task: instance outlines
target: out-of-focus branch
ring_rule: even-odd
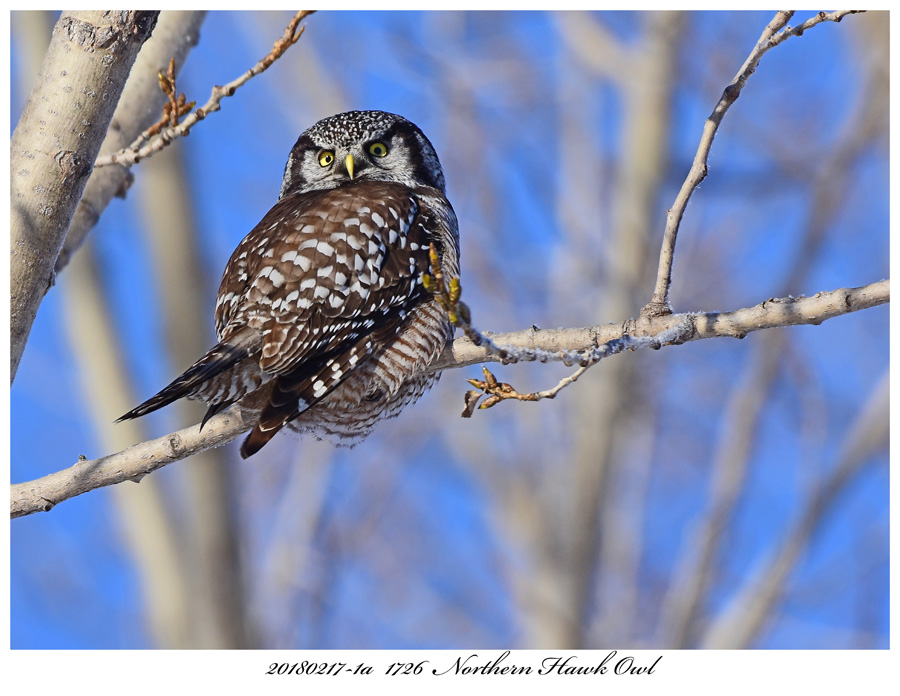
[[[777,376],[785,348],[784,333],[769,333],[756,348],[755,357],[750,362],[744,376],[734,388],[723,416],[724,427],[713,460],[709,505],[694,534],[686,543],[685,560],[671,584],[662,612],[662,643],[675,648],[690,647],[697,634],[696,621],[701,614],[725,533],[744,487],[757,428],[769,391]],[[804,286],[833,221],[840,216],[847,173],[884,128],[885,107],[881,99],[883,86],[873,70],[850,113],[846,117],[835,143],[817,168],[808,222],[791,270],[781,285],[781,292]]]
[[[655,264],[648,263],[653,221],[668,164],[672,101],[685,14],[677,12],[656,12],[640,17],[640,40],[616,39],[594,25],[590,41],[575,22],[561,23],[569,51],[617,90],[621,123],[615,162],[601,166],[599,178],[591,178],[583,168],[566,168],[557,203],[561,228],[566,230],[572,271],[581,267],[591,280],[560,280],[555,302],[590,316],[631,317],[640,305],[642,290],[652,281]],[[626,578],[632,574],[641,555],[642,536],[621,523],[623,510],[634,511],[632,494],[650,457],[620,457],[641,417],[648,415],[646,358],[626,361],[592,373],[590,386],[570,394],[562,408],[572,433],[561,433],[556,446],[565,448],[568,466],[547,476],[533,495],[545,502],[545,516],[556,517],[561,494],[569,511],[554,531],[537,529],[543,562],[556,569],[558,601],[567,604],[565,637],[561,644],[576,648],[607,644],[614,635],[620,642],[636,625]],[[579,90],[562,101],[560,142],[570,142],[567,157],[583,157],[578,150],[595,137],[596,116],[584,111]],[[574,80],[566,78],[567,89],[578,90],[577,70],[573,65]],[[607,185],[602,178],[606,168],[616,171]],[[654,448],[642,435],[642,447]],[[646,385],[635,390],[635,380]]]
[[[673,579],[672,586],[663,604],[662,621],[664,628],[663,644],[675,648],[689,648],[697,615],[701,612],[721,543],[738,500],[743,493],[758,426],[771,386],[778,373],[784,348],[784,334],[772,333],[765,336],[766,341],[759,344],[741,379],[734,384],[722,415],[723,430],[719,435],[713,459],[708,507],[693,534],[686,540],[684,558]]]
[[[140,49],[156,23],[158,12],[130,11],[77,11],[63,13],[53,30],[53,36],[36,83],[13,134],[10,147],[11,201],[10,315],[11,381],[14,377],[41,301],[55,280],[54,265],[131,68]]]
[[[11,94],[14,109],[19,98],[26,102],[46,54],[52,34],[55,21],[52,12],[47,10],[27,10],[11,12],[10,23],[11,35],[18,46],[16,50],[17,59],[12,67],[18,75],[20,94]]]
[[[191,643],[188,647],[211,649],[252,648],[242,584],[246,576],[241,567],[238,536],[231,494],[234,489],[224,449],[206,451],[194,456],[190,466],[178,468],[178,487],[186,492],[177,502],[188,502],[175,514],[183,523],[184,573],[188,574],[195,599],[190,606]],[[209,287],[201,260],[196,231],[198,226],[185,174],[184,149],[170,148],[142,165],[138,191],[147,246],[150,251],[170,364],[176,366],[189,365],[212,344],[212,324],[206,332],[201,330],[212,310],[204,304],[202,288]],[[183,400],[178,403],[174,416],[181,423],[199,422],[206,409],[197,402]]]
[[[624,88],[629,87],[627,77],[631,75],[630,61],[641,58],[637,54],[645,48],[640,44],[637,49],[632,49],[616,36],[600,21],[583,12],[563,11],[555,14],[557,25],[565,37],[569,48],[583,61],[594,70],[608,79],[619,81]]]
[[[221,102],[223,98],[232,96],[238,89],[255,76],[265,71],[299,39],[306,28],[298,26],[303,19],[315,11],[306,9],[297,13],[288,25],[282,37],[276,41],[271,51],[256,64],[239,77],[223,86],[217,85],[213,87],[210,98],[202,107],[196,109],[188,115],[177,125],[162,129],[158,134],[147,130],[140,134],[130,146],[121,150],[98,159],[96,165],[100,167],[118,164],[129,167],[142,159],[160,151],[176,138],[186,135],[194,125],[208,115],[221,109]],[[146,142],[155,135],[154,140]]]
[[[702,647],[715,649],[744,648],[750,646],[765,624],[779,598],[793,568],[837,497],[863,468],[875,451],[886,444],[889,433],[889,417],[890,381],[887,371],[871,393],[867,402],[855,420],[839,450],[836,464],[830,473],[809,497],[791,532],[787,535],[777,554],[762,565],[745,584],[731,604],[720,614],[707,631]]]
[[[845,288],[801,298],[769,299],[758,305],[728,313],[706,313],[673,315],[587,328],[547,330],[534,329],[495,336],[493,342],[509,347],[546,352],[560,352],[560,359],[569,351],[595,350],[599,345],[626,335],[651,336],[677,334],[680,342],[717,337],[742,337],[753,331],[790,325],[817,324],[834,317],[889,302],[889,281],[883,280],[860,288]],[[169,463],[230,441],[253,426],[241,416],[239,407],[234,406],[209,420],[201,433],[196,425],[93,461],[84,461],[70,468],[31,482],[13,485],[11,492],[11,518],[51,509],[60,502],[93,489],[130,480],[138,481],[145,475]],[[457,339],[432,369],[448,369],[501,358],[474,345],[467,339]]]
[[[675,246],[677,235],[684,212],[693,193],[705,178],[708,170],[707,163],[710,150],[722,118],[739,96],[748,79],[755,71],[763,55],[769,50],[792,36],[800,36],[807,30],[825,21],[839,22],[844,16],[857,11],[848,10],[829,13],[821,12],[795,28],[785,27],[794,11],[779,11],[763,32],[760,39],[733,80],[725,89],[719,101],[705,123],[699,146],[690,170],[672,206],[668,211],[655,289],[651,300],[642,310],[642,316],[671,314],[672,310],[669,300]]]
[[[110,321],[110,310],[99,281],[93,250],[89,245],[74,258],[64,281],[65,318],[68,335],[83,386],[84,400],[83,409],[92,419],[100,445],[106,451],[114,451],[146,436],[144,424],[132,421],[120,426],[113,422],[119,413],[135,400],[120,346]],[[157,647],[175,649],[194,647],[189,638],[192,631],[190,592],[186,578],[186,566],[179,547],[180,533],[167,506],[165,493],[156,476],[140,487],[115,487],[113,499],[119,512],[119,520],[116,526],[133,558],[139,575],[143,602],[154,642]]]
[[[176,72],[182,68],[189,52],[199,42],[199,33],[206,11],[162,11],[151,37],[142,49],[135,62],[101,148],[98,163],[103,158],[103,154],[123,148],[157,118],[166,97],[159,87],[158,74],[173,58]],[[63,247],[55,263],[55,270],[58,274],[68,263],[72,255],[80,246],[88,233],[95,225],[114,196],[123,196],[129,185],[131,174],[126,167],[98,167],[92,172],[68,230]]]

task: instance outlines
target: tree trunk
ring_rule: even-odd
[[[63,13],[56,26],[37,81],[11,139],[11,381],[14,377],[41,299],[54,281],[54,265],[135,58],[154,27],[158,12],[132,11],[74,11]]]

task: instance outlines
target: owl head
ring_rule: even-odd
[[[373,180],[397,182],[412,187],[424,185],[434,187],[445,193],[445,181],[438,157],[431,143],[417,126],[401,116],[380,111],[349,111],[321,120],[304,132],[293,147],[286,166],[279,198],[294,193],[336,188],[356,180]]]

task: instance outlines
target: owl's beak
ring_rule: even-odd
[[[345,163],[346,169],[351,179],[354,177],[354,172],[355,162],[351,153],[346,156]]]

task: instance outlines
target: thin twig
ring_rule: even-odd
[[[673,311],[669,303],[669,291],[671,284],[674,252],[677,235],[684,212],[693,193],[705,178],[708,170],[707,162],[712,143],[722,118],[738,97],[750,76],[754,73],[763,55],[768,51],[793,36],[800,36],[807,30],[826,21],[839,22],[845,15],[859,12],[856,10],[846,10],[828,13],[821,12],[794,28],[785,26],[795,12],[791,11],[779,11],[763,32],[760,39],[735,77],[726,88],[711,114],[705,122],[699,146],[689,173],[667,215],[655,289],[650,302],[642,308],[641,315],[646,317],[669,314]]]
[[[532,402],[554,398],[563,389],[571,385],[585,372],[603,359],[627,350],[635,350],[648,347],[657,349],[664,345],[682,343],[693,331],[691,315],[682,315],[682,321],[657,335],[635,336],[627,333],[592,348],[581,351],[562,350],[554,352],[533,348],[497,347],[508,357],[503,363],[539,360],[543,362],[554,360],[570,365],[576,362],[581,366],[575,372],[559,381],[553,388],[536,392],[520,393],[507,383],[499,383],[491,372],[483,366],[484,380],[468,379],[467,381],[481,391],[468,391],[465,396],[465,408],[461,416],[470,418],[481,396],[487,397],[477,408],[488,409],[503,400],[511,399]]]
[[[562,349],[555,351],[548,351],[534,347],[525,348],[499,345],[471,324],[469,308],[460,300],[462,291],[458,277],[451,278],[448,283],[444,278],[436,248],[433,242],[430,247],[430,274],[423,274],[423,285],[447,311],[451,322],[463,331],[468,339],[476,346],[481,347],[504,364],[526,361],[560,361],[567,365],[578,364],[581,368],[551,389],[538,392],[520,393],[507,383],[498,383],[490,371],[483,367],[485,380],[467,380],[480,391],[468,391],[465,395],[465,406],[461,417],[470,418],[476,407],[486,410],[503,400],[537,401],[555,397],[560,390],[572,384],[589,368],[601,360],[626,349],[635,350],[645,347],[659,348],[663,344],[683,342],[683,338],[691,333],[691,323],[688,316],[679,324],[657,336],[637,336],[625,333],[602,344],[576,351]],[[488,397],[477,407],[478,401],[483,396]]]
[[[486,380],[467,379],[467,381],[481,391],[467,391],[465,397],[465,406],[462,417],[470,417],[474,412],[475,408],[486,409],[491,407],[502,400],[511,399],[523,401],[537,401],[545,399],[552,399],[564,388],[572,384],[595,363],[591,363],[580,367],[572,374],[560,380],[556,386],[550,389],[522,394],[517,391],[507,383],[498,383],[496,378],[486,367],[482,368]],[[488,397],[478,405],[478,401],[483,395]]]
[[[298,24],[316,10],[304,10],[298,12],[288,24],[282,37],[275,42],[271,51],[255,65],[238,78],[223,86],[214,86],[209,100],[206,104],[187,115],[179,124],[162,129],[151,142],[144,145],[154,134],[157,125],[145,131],[127,148],[97,159],[95,166],[106,166],[114,164],[129,166],[136,164],[142,159],[162,150],[175,139],[188,134],[191,128],[209,114],[221,109],[221,102],[224,97],[230,97],[249,80],[267,69],[286,52],[289,47],[296,43],[306,28]],[[164,114],[165,119],[170,121],[169,114]]]
[[[682,562],[675,572],[662,606],[659,643],[675,648],[695,647],[696,633],[702,625],[700,619],[715,579],[715,567],[734,517],[750,466],[752,446],[764,407],[770,398],[769,392],[781,368],[788,338],[784,332],[769,332],[757,345],[745,375],[736,381],[725,407],[722,428],[715,447],[710,473],[708,505],[698,522],[694,533],[685,538]],[[791,269],[780,284],[783,292],[808,284],[813,262],[825,244],[832,220],[840,215],[847,172],[852,170],[855,162],[871,145],[875,123],[885,115],[877,97],[878,89],[870,78],[846,116],[832,147],[816,168],[809,220],[796,248],[803,251],[796,254]]]
[[[654,348],[660,347],[660,336],[640,336],[627,333],[612,338],[602,344],[596,344],[573,351],[564,347],[553,350],[547,350],[537,346],[516,346],[499,344],[487,333],[482,332],[471,324],[470,311],[465,303],[461,302],[461,287],[458,278],[451,278],[448,284],[443,276],[434,244],[431,244],[431,274],[424,274],[423,284],[447,311],[451,322],[463,332],[472,345],[482,348],[488,355],[503,364],[512,364],[520,362],[561,362],[567,366],[577,364],[582,367],[589,367],[604,358],[627,349],[633,350],[644,347],[643,342],[648,340]],[[678,330],[664,339],[670,342],[678,341]],[[536,400],[523,395],[503,397],[524,400]],[[681,327],[689,333],[690,327]]]

